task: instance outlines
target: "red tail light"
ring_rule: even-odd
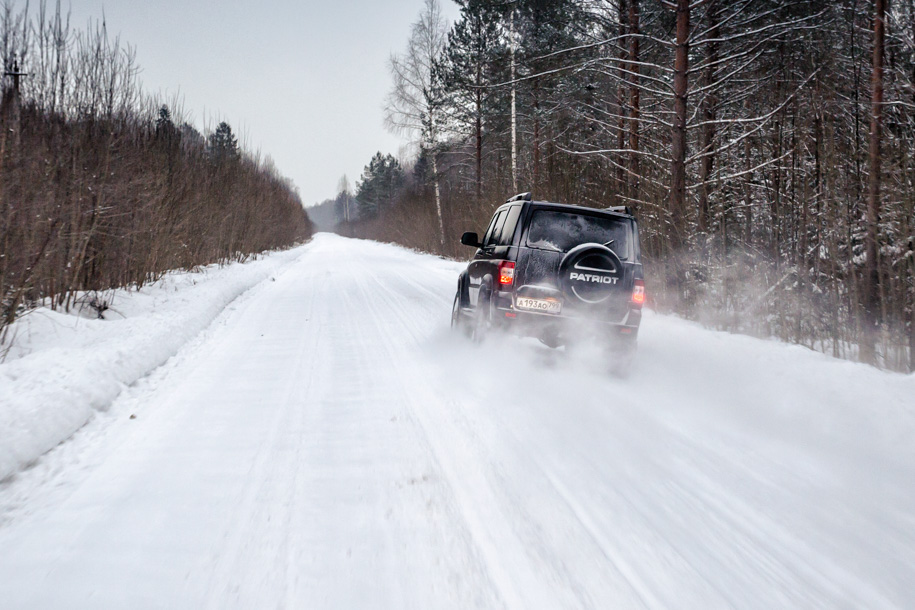
[[[642,306],[645,300],[645,290],[644,281],[640,279],[635,279],[633,290],[631,298],[631,302],[639,308]]]
[[[512,286],[514,278],[515,262],[503,261],[498,264],[499,276],[499,284],[502,286]]]

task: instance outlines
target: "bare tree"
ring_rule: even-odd
[[[447,24],[442,14],[438,0],[425,0],[425,4],[417,22],[413,24],[409,41],[403,54],[391,56],[389,64],[394,85],[387,98],[385,110],[385,124],[391,131],[407,135],[431,161],[440,240],[443,248],[445,237],[438,163],[439,148],[442,142],[441,108],[444,98],[435,77],[435,66],[441,57],[447,42]]]
[[[0,2],[0,58],[3,64],[3,95],[0,104],[0,342],[10,321],[37,304],[69,308],[88,291],[100,291],[116,287],[141,286],[169,270],[239,260],[261,251],[289,245],[310,235],[310,226],[293,184],[280,176],[269,160],[241,151],[216,163],[208,153],[203,135],[179,118],[180,110],[144,96],[139,86],[132,48],[109,36],[103,22],[91,22],[85,31],[71,31],[58,3],[52,16],[40,1],[37,18],[13,11],[11,1]]]

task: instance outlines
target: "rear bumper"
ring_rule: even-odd
[[[641,310],[630,307],[621,315],[613,315],[609,313],[605,316],[590,315],[586,316],[565,313],[553,314],[522,310],[514,308],[510,292],[494,295],[493,302],[493,320],[494,324],[512,333],[540,337],[548,335],[564,341],[579,339],[593,339],[596,335],[602,338],[635,342],[641,319]]]

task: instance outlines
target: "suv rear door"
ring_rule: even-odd
[[[631,290],[633,275],[632,268],[636,255],[635,232],[634,223],[629,219],[595,211],[553,207],[548,204],[532,205],[522,233],[515,272],[516,291],[527,292],[527,287],[536,287],[559,293],[563,292],[559,276],[560,266],[569,250],[582,243],[606,244],[621,259],[623,275],[620,283],[621,293]],[[548,225],[556,225],[553,229]]]

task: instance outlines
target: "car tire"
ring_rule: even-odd
[[[555,332],[546,332],[538,337],[539,341],[544,345],[552,349],[555,349],[564,345],[564,343]]]
[[[627,379],[633,371],[637,350],[635,343],[627,345],[623,348],[614,350],[613,356],[610,360],[611,363],[609,373],[613,376],[620,379]]]
[[[451,330],[466,337],[470,336],[472,328],[466,316],[462,311],[461,292],[459,289],[455,296],[451,318]]]
[[[472,340],[476,343],[482,343],[491,332],[492,328],[492,317],[491,300],[489,294],[485,293],[481,291],[478,299],[477,306],[474,311],[474,317],[471,336]]]

